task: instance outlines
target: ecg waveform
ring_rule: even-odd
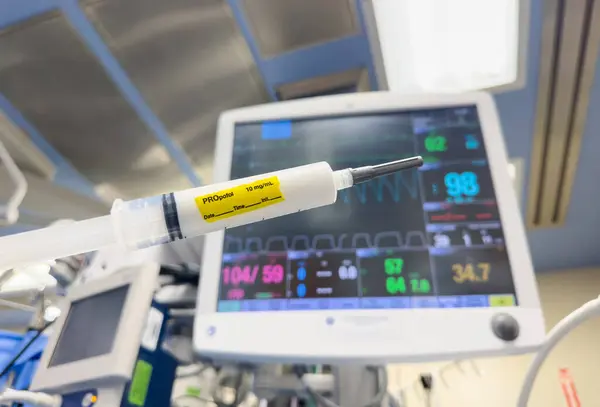
[[[373,236],[368,233],[341,234],[337,237],[331,234],[322,234],[311,237],[304,235],[296,235],[290,238],[286,236],[272,236],[266,239],[259,237],[240,238],[229,236],[225,236],[224,253],[245,253],[295,251],[322,251],[369,248],[422,248],[427,246],[427,241],[422,231],[410,231],[403,235],[397,231],[386,231],[377,233]]]
[[[356,185],[353,188],[340,191],[342,202],[349,203],[355,199],[361,204],[367,204],[372,198],[376,203],[381,203],[388,198],[397,203],[401,201],[404,196],[414,200],[418,197],[418,175],[417,171],[411,171],[409,172],[401,172],[378,178],[362,184]]]

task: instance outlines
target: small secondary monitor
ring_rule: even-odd
[[[405,98],[386,93],[337,96],[254,107],[225,113],[219,124],[215,173],[216,181],[240,178],[326,160],[334,170],[376,164],[421,154],[426,162],[422,168],[393,174],[340,192],[334,205],[230,229],[207,236],[195,336],[197,352],[254,360],[279,359],[302,360],[401,361],[525,351],[534,349],[543,339],[544,329],[532,266],[513,188],[507,170],[508,164],[493,100],[485,94],[415,98]],[[508,318],[508,326],[496,327],[497,319]],[[505,333],[518,328],[516,338]]]
[[[137,358],[143,331],[151,304],[159,271],[158,264],[147,263],[139,266],[124,268],[106,277],[91,280],[81,285],[70,288],[65,300],[61,305],[61,314],[53,326],[53,330],[31,385],[32,390],[40,390],[63,394],[72,391],[81,391],[103,386],[124,383],[130,379]]]
[[[122,317],[122,312],[129,289],[129,284],[79,300],[72,303],[64,325],[48,366],[52,367],[110,353],[114,343],[119,321]],[[90,320],[93,315],[93,321]]]

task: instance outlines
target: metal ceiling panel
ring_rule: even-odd
[[[5,147],[11,157],[20,169],[45,178],[51,179],[55,175],[56,169],[52,162],[42,153],[22,130],[16,126],[4,115],[0,111],[0,141]]]
[[[217,118],[222,111],[243,106],[264,103],[269,100],[245,41],[236,25],[225,0],[105,0],[83,2],[84,10],[148,104],[166,127],[171,137],[180,144],[192,161],[195,169],[205,183],[211,180]]]
[[[291,1],[271,0],[243,0],[242,5],[263,57],[269,57],[296,49],[330,41],[357,34],[360,32],[359,24],[354,0],[295,0]]]
[[[282,85],[276,89],[279,100],[288,100],[314,96],[341,93],[345,93],[344,90],[351,92],[362,91],[371,91],[368,81],[368,73],[366,69],[359,68],[341,72],[335,74],[317,77],[302,81]]]
[[[88,50],[63,16],[55,12],[1,32],[0,40],[0,90],[43,135],[49,142],[85,176],[94,183],[108,185],[122,197],[133,197],[160,192],[169,185],[158,185],[153,177],[156,173],[169,173],[172,177],[170,185],[189,185],[169,156],[121,95],[102,67]]]

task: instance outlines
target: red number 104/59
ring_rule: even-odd
[[[227,266],[222,269],[223,283],[227,285],[254,284],[256,280],[260,266],[259,265],[249,266],[251,265],[239,266]],[[279,264],[262,265],[261,276],[263,284],[277,284],[282,282],[284,277],[284,267]]]

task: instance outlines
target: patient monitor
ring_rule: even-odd
[[[224,113],[219,120],[214,182],[224,181],[326,160],[334,170],[394,160],[421,154],[426,164],[420,169],[393,174],[343,191],[334,205],[213,233],[206,238],[194,336],[195,351],[205,357],[266,361],[353,363],[403,362],[517,353],[535,350],[544,337],[544,324],[523,224],[509,174],[503,138],[493,99],[485,94],[406,97],[382,92],[316,98],[250,107]]]

